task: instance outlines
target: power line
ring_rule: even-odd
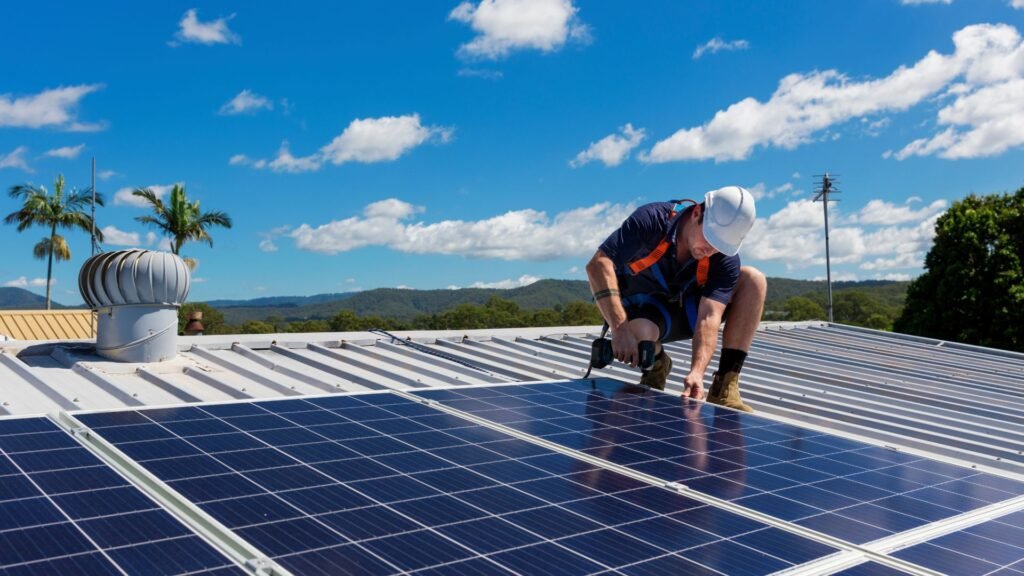
[[[839,193],[842,191],[835,187],[838,182],[838,175],[830,175],[827,171],[822,175],[816,175],[820,180],[817,185],[813,202],[823,202],[825,231],[826,259],[827,281],[827,313],[829,322],[833,323],[833,302],[831,276],[830,261],[829,230],[828,217],[828,203],[831,201],[839,201],[830,197],[831,194]]]

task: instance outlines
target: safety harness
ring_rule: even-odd
[[[670,289],[657,263],[665,254],[671,246],[678,222],[686,211],[682,206],[687,203],[696,206],[697,202],[691,199],[671,200],[673,206],[669,215],[669,224],[665,236],[653,250],[645,256],[630,262],[627,266],[632,275],[636,276],[646,270],[650,269],[654,277],[667,294]],[[622,306],[641,306],[648,305],[653,306],[662,313],[665,323],[665,335],[669,334],[671,330],[672,316],[667,308],[657,299],[648,294],[639,293],[622,298]],[[698,260],[695,278],[698,287],[703,288],[707,283],[710,265],[710,259],[706,257]],[[691,298],[683,298],[692,332],[695,328],[698,300]]]

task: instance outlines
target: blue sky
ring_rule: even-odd
[[[740,255],[772,276],[819,279],[825,272],[821,205],[809,203],[816,173],[839,173],[842,200],[831,208],[833,276],[840,279],[911,278],[920,273],[936,217],[965,194],[1012,191],[1024,185],[1024,0],[733,2],[600,2],[581,0],[475,0],[383,3],[19,3],[6,8],[0,67],[0,184],[51,184],[58,172],[73,186],[88,187],[93,155],[108,204],[97,213],[110,249],[161,244],[133,218],[145,212],[128,201],[131,188],[150,186],[161,193],[178,181],[208,209],[225,210],[235,219],[234,229],[213,229],[215,246],[188,244],[182,252],[200,260],[191,300],[297,295],[386,287],[513,286],[538,278],[584,278],[583,266],[601,240],[639,203],[700,194],[734,183],[755,191],[759,219]],[[45,290],[45,263],[31,258],[31,248],[45,233],[0,226],[0,284]],[[87,234],[68,233],[73,259],[55,266],[55,301],[78,303],[77,270],[90,252]],[[0,200],[3,215],[18,208],[5,194]]]

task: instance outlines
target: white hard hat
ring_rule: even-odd
[[[703,233],[706,240],[718,251],[729,256],[737,254],[744,239],[755,221],[756,215],[754,199],[750,192],[740,186],[728,186],[705,193],[705,207]]]

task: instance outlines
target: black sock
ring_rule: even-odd
[[[718,373],[721,375],[731,372],[740,372],[747,357],[748,353],[737,349],[723,348],[720,359]]]

